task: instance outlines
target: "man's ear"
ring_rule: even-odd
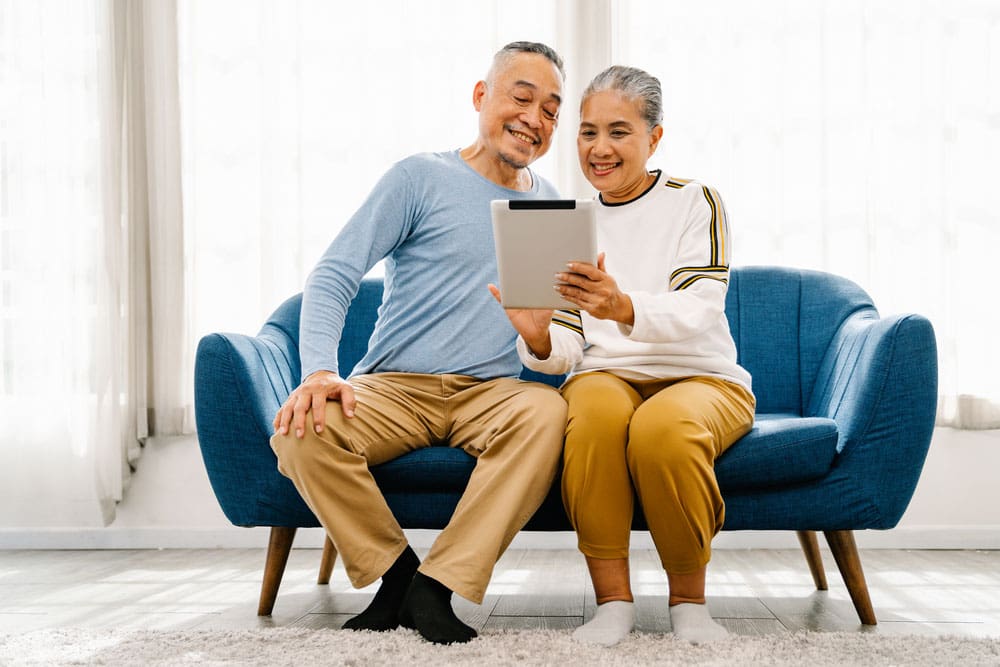
[[[480,81],[476,83],[473,92],[473,104],[476,111],[481,111],[482,101],[487,92],[487,86],[485,81]]]

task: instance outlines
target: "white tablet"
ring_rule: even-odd
[[[502,304],[506,308],[579,308],[575,304],[565,301],[554,288],[556,273],[566,271],[567,262],[580,261],[596,264],[597,256],[596,225],[596,202],[592,200],[495,200],[491,202],[491,211]]]

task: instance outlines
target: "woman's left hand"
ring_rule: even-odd
[[[616,281],[605,269],[605,254],[601,253],[598,257],[597,267],[589,263],[575,262],[568,263],[566,272],[556,274],[556,279],[563,283],[555,287],[562,297],[599,319],[609,319],[630,326],[634,325],[634,310],[630,297],[619,289]]]

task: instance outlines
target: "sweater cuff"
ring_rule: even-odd
[[[565,360],[557,357],[553,354],[543,360],[538,359],[530,350],[520,335],[516,339],[517,351],[524,366],[533,371],[545,374],[558,375],[565,373],[567,369]]]

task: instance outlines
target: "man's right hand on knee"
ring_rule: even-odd
[[[338,401],[345,416],[349,418],[354,416],[356,401],[353,388],[348,381],[331,371],[318,371],[309,375],[290,395],[278,411],[273,422],[276,433],[284,435],[291,429],[298,439],[304,437],[306,416],[311,408],[316,432],[320,432],[324,429],[326,404],[328,400]]]

